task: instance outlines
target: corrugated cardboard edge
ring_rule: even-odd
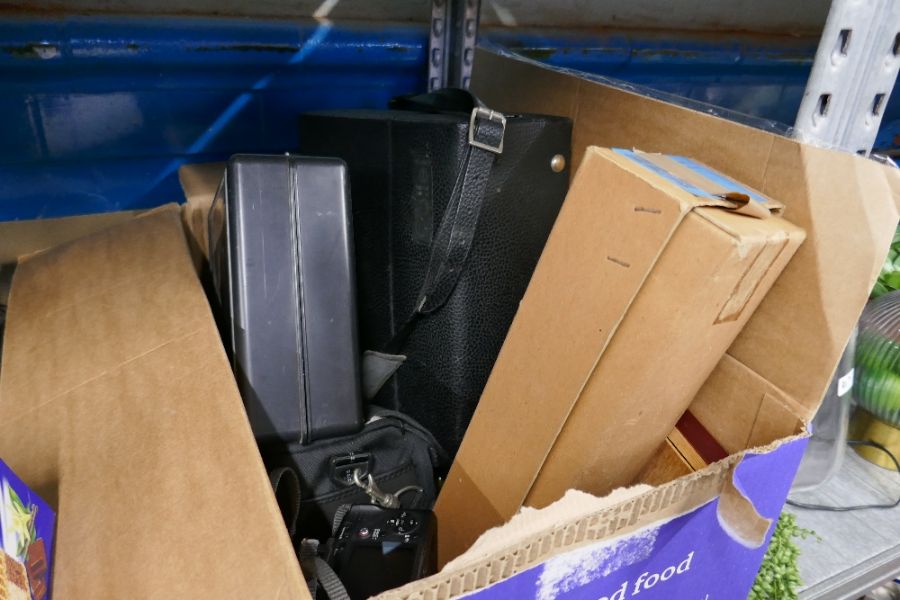
[[[636,531],[689,513],[719,497],[727,497],[724,508],[720,507],[717,515],[730,536],[737,532],[743,539],[734,538],[745,545],[758,547],[768,530],[770,521],[758,515],[751,502],[734,484],[734,473],[746,455],[769,453],[783,445],[808,437],[804,432],[734,454],[697,472],[682,477],[606,509],[543,531],[515,545],[497,552],[476,564],[435,575],[380,594],[377,600],[444,600],[483,589],[538,565],[557,555],[614,538],[624,537]]]

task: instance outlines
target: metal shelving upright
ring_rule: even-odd
[[[900,3],[889,0],[833,0],[794,127],[794,134],[802,140],[864,155],[871,152],[900,67]],[[799,596],[805,600],[855,598],[884,582],[900,577],[900,508],[834,513],[787,507],[801,527],[815,531],[817,536],[797,541],[801,548],[799,563],[804,585]],[[814,490],[795,495],[804,501],[831,506],[846,506],[882,501],[885,495],[896,495],[898,486],[895,474],[865,461],[845,447],[843,464],[832,479]]]

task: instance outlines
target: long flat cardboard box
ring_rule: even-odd
[[[485,528],[485,519],[472,519],[471,514],[490,515],[493,526],[511,518],[523,505],[541,508],[559,499],[570,487],[602,496],[633,481],[672,430],[698,390],[805,238],[804,231],[775,214],[782,206],[685,158],[589,147],[585,154],[435,507],[439,522],[454,523],[439,539],[442,562],[460,554]],[[747,206],[720,206],[737,195],[748,198],[760,217],[734,212]]]

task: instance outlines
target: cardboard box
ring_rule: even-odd
[[[57,598],[303,598],[309,596],[246,417],[219,335],[192,261],[179,207],[171,205],[21,259],[13,279],[0,380],[0,456],[59,512],[53,590]],[[15,228],[22,224],[5,222],[0,228]]]
[[[44,600],[50,598],[53,546],[55,526],[55,515],[48,505],[22,482],[4,462],[0,459],[0,597],[10,600]]]
[[[0,456],[59,512],[54,588],[58,598],[309,598],[272,494],[191,258],[178,210],[170,206],[23,260],[14,280],[0,382]],[[690,156],[786,204],[786,215],[807,231],[807,239],[700,392],[710,404],[725,400],[756,418],[730,429],[735,437],[719,442],[728,449],[757,445],[698,471],[587,513],[565,515],[469,564],[385,594],[389,597],[440,598],[473,592],[483,597],[614,597],[625,583],[631,594],[640,581],[640,598],[738,598],[748,590],[765,549],[740,543],[761,534],[778,514],[803,450],[802,421],[814,410],[886,252],[897,218],[890,187],[900,188],[891,171],[863,159],[816,148],[529,63],[480,52],[474,75],[475,90],[498,109],[544,110],[573,116],[576,109],[576,155],[592,144]],[[793,406],[797,414],[769,423],[769,402]],[[737,376],[747,382],[735,396],[721,397]],[[7,231],[25,223],[0,224],[0,240],[7,240]],[[38,249],[27,245],[15,257]]]
[[[562,520],[540,535],[487,557],[472,568],[443,574],[429,584],[463,593],[504,581],[482,592],[487,598],[502,589],[535,590],[529,585],[548,578],[580,552],[591,554],[563,585],[587,595],[612,596],[624,579],[634,582],[644,570],[673,564],[692,547],[697,551],[690,575],[643,593],[649,598],[680,597],[745,597],[771,534],[770,524],[779,514],[803,450],[805,424],[815,411],[878,272],[897,222],[898,172],[866,159],[819,148],[647,96],[576,73],[554,69],[525,59],[479,50],[471,88],[491,107],[505,112],[544,112],[573,118],[573,160],[578,161],[592,145],[635,147],[648,151],[689,156],[784,203],[791,221],[806,230],[808,238],[698,392],[689,409],[731,456],[693,473],[666,443],[646,466],[669,464],[669,474],[656,474],[660,487],[583,519]],[[444,561],[461,551],[476,533],[506,520],[516,508],[486,495],[477,484],[469,486],[461,537],[442,537]],[[486,454],[454,466],[458,478],[485,471]],[[635,551],[635,531],[654,532],[652,548]],[[519,451],[527,453],[533,438],[528,431],[518,437]],[[493,470],[500,478],[516,466]]]
[[[602,496],[634,481],[678,421],[705,380],[805,238],[802,230],[770,212],[780,212],[782,206],[686,158],[588,147],[490,377],[435,509],[440,522],[455,524],[439,538],[442,562],[463,552],[484,529],[482,522],[467,518],[473,512],[494,511],[495,525],[505,522],[524,505],[541,508],[557,500],[571,487]],[[734,207],[724,197],[740,196],[752,203]],[[731,212],[755,208],[760,217]]]

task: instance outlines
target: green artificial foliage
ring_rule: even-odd
[[[871,298],[876,298],[884,294],[895,290],[900,289],[900,228],[895,233],[891,246],[880,273],[871,293]]]
[[[855,365],[854,397],[861,406],[881,420],[890,423],[900,424],[900,343],[896,341],[897,315],[891,315],[896,309],[889,305],[884,305],[874,311],[874,318],[869,317],[861,327],[857,341]],[[880,302],[893,302],[895,295]]]
[[[757,577],[747,600],[794,600],[798,598],[798,588],[802,585],[797,562],[800,552],[794,541],[796,539],[805,539],[811,535],[821,539],[812,531],[798,526],[794,515],[784,512],[778,520],[769,546],[759,570]]]

